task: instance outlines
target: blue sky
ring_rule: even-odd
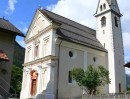
[[[94,16],[93,18],[93,14],[95,13],[98,2],[98,0],[1,0],[0,5],[0,17],[4,17],[3,16],[12,23],[23,32],[26,33],[27,30],[29,26],[37,8],[41,6],[44,8],[56,13],[78,22],[92,28],[96,29],[96,20]],[[123,43],[124,42],[125,61],[126,62],[130,61],[130,42],[129,44],[130,36],[130,11],[129,0],[117,0],[122,14],[123,14],[122,21]],[[23,46],[25,46],[23,39],[24,38],[19,37],[18,36],[16,40]]]
[[[41,5],[44,9],[45,8],[49,5],[58,3],[57,2],[57,0],[1,0],[0,5],[0,17],[4,17],[3,16],[12,23],[23,32],[26,33],[26,32],[31,21],[37,8],[39,8]],[[25,38],[19,37],[15,38],[18,39],[16,40],[20,42],[18,43],[21,43],[22,46],[24,46],[23,39]]]

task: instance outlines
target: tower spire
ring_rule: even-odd
[[[103,14],[109,11],[111,12],[112,11],[113,12],[120,17],[123,15],[120,13],[120,10],[117,2],[117,0],[99,0],[97,8],[95,15],[96,16],[101,15],[99,14]]]

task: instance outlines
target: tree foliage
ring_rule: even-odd
[[[14,88],[10,88],[10,93],[13,94],[16,92],[12,89],[15,89],[17,93],[18,97],[19,97],[21,89],[22,81],[22,73],[23,71],[22,70],[23,66],[22,65],[24,61],[24,58],[25,48],[21,47],[17,42],[15,42],[14,55],[13,63],[12,70],[11,79],[11,81],[10,85]]]
[[[22,82],[22,69],[20,67],[13,65],[11,77],[11,84],[12,88],[10,88],[10,92],[11,94],[15,94],[15,90],[18,96],[20,95],[20,94]]]
[[[83,69],[79,68],[74,68],[72,71],[72,77],[82,89],[83,89],[90,95],[95,94],[98,87],[100,86],[104,86],[105,84],[109,84],[110,82],[108,69],[107,71],[103,66],[99,66],[96,68],[95,68],[91,65],[90,64],[87,68],[87,69],[85,72]]]

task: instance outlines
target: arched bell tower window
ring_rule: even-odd
[[[100,11],[102,11],[102,4],[100,7]]]
[[[118,21],[116,15],[114,18],[115,22],[115,26],[118,27]]]
[[[106,9],[106,4],[104,2],[103,7],[103,9]]]
[[[38,74],[36,70],[32,70],[30,73],[31,79],[31,87],[30,92],[31,96],[35,96],[37,91],[37,84],[38,80],[37,82],[38,78]]]
[[[102,27],[106,26],[106,17],[104,15],[101,19],[101,25]]]

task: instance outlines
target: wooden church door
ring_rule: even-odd
[[[37,91],[37,84],[38,80],[37,82],[38,74],[34,69],[33,71],[31,71],[30,75],[31,73],[31,90],[30,94],[33,96],[35,96]]]

